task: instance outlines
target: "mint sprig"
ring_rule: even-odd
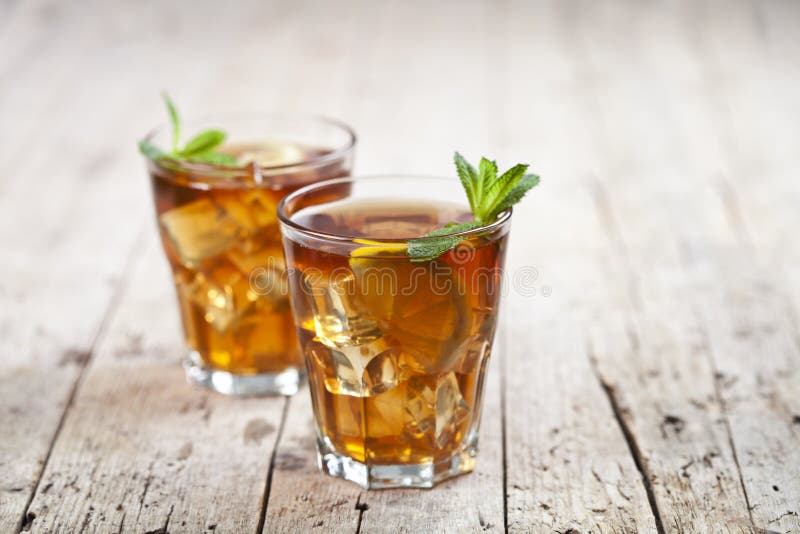
[[[181,123],[177,108],[167,94],[163,92],[163,97],[166,105],[172,127],[172,147],[170,152],[163,151],[145,139],[139,142],[140,152],[151,159],[157,160],[166,159],[174,161],[185,161],[225,166],[233,166],[237,164],[236,158],[232,155],[214,150],[224,143],[227,136],[225,132],[217,129],[211,129],[200,132],[189,140],[184,146],[180,148]]]
[[[499,176],[496,162],[482,157],[477,170],[456,151],[454,161],[459,178],[464,189],[473,215],[473,220],[461,223],[450,223],[441,228],[436,229],[419,238],[409,240],[408,253],[412,261],[418,262],[431,260],[437,258],[454,247],[463,240],[463,236],[457,234],[476,229],[493,222],[502,213],[520,201],[528,191],[540,183],[539,175],[526,174],[529,164],[517,164]]]

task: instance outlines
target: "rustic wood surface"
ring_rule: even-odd
[[[4,0],[0,2],[0,472],[0,532],[800,532],[800,93],[800,3],[792,0],[567,1],[315,2],[82,2]],[[307,390],[292,398],[232,399],[188,387],[180,369],[181,335],[166,263],[157,242],[148,185],[134,141],[163,117],[158,91],[167,87],[188,115],[227,110],[287,109],[341,117],[359,132],[356,171],[451,174],[449,153],[456,147],[473,159],[486,151],[505,165],[524,159],[543,175],[543,184],[514,215],[507,295],[487,388],[477,471],[428,491],[368,491],[317,473]]]

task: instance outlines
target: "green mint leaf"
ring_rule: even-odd
[[[141,153],[147,157],[154,160],[159,159],[164,156],[163,152],[150,142],[146,140],[141,140],[138,145]]]
[[[180,138],[180,117],[174,104],[166,92],[162,92],[162,96],[165,102],[172,126],[172,152],[177,154]]]
[[[492,183],[496,180],[497,172],[497,167],[495,162],[483,157],[479,164],[479,175],[476,184],[476,209],[483,203],[483,199],[486,191]],[[480,220],[480,211],[472,210],[476,217]]]
[[[478,174],[474,167],[466,161],[460,153],[455,152],[454,157],[454,161],[460,181],[467,195],[471,210],[474,212],[477,207],[478,203],[475,190],[478,179]]]
[[[204,153],[209,152],[224,142],[226,135],[223,131],[211,129],[201,132],[188,141],[184,147],[177,153],[185,158],[190,158]]]
[[[186,159],[193,162],[211,164],[211,165],[232,166],[236,166],[238,162],[237,158],[229,154],[218,152],[206,152],[189,156]]]
[[[433,260],[454,247],[463,240],[463,236],[452,235],[482,227],[495,221],[498,215],[520,201],[528,191],[539,184],[539,176],[525,173],[528,168],[528,164],[517,164],[497,178],[497,163],[484,157],[480,161],[477,171],[456,151],[454,161],[460,181],[467,195],[474,218],[471,222],[457,223],[451,222],[419,238],[409,240],[407,252],[412,262],[420,262]]]
[[[224,166],[238,166],[238,161],[234,156],[213,150],[222,144],[226,138],[226,133],[217,129],[211,129],[201,132],[188,141],[182,149],[180,149],[181,124],[177,109],[167,93],[163,91],[162,96],[166,105],[172,127],[172,150],[168,152],[163,151],[146,140],[140,140],[139,149],[142,154],[153,160],[189,161],[193,162]]]
[[[521,179],[529,165],[517,164],[503,174],[493,182],[489,186],[484,192],[477,216],[482,220],[488,223],[493,220],[492,213],[495,213],[496,206],[500,205]]]
[[[437,258],[464,240],[464,236],[452,235],[462,232],[473,230],[483,225],[475,220],[463,223],[450,223],[444,227],[432,231],[421,238],[412,239],[408,241],[408,247],[407,252],[410,257],[412,262],[419,262],[428,261]]]
[[[497,206],[490,215],[492,221],[495,218],[501,213],[517,203],[522,199],[529,190],[539,184],[540,180],[539,175],[529,174],[525,174],[521,179],[508,194],[503,201],[499,204]]]

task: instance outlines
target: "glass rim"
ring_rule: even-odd
[[[398,177],[416,179],[429,180],[459,184],[458,179],[441,176],[406,174],[382,174],[344,177],[325,180],[312,183],[296,190],[281,199],[277,207],[277,215],[280,223],[306,236],[330,241],[351,243],[359,239],[371,242],[360,244],[365,247],[378,246],[385,244],[404,244],[412,240],[425,242],[446,237],[462,237],[466,239],[489,231],[493,231],[502,227],[510,220],[513,210],[509,208],[500,213],[494,221],[470,230],[455,232],[433,236],[422,236],[411,238],[374,238],[370,236],[353,236],[315,230],[294,221],[285,214],[287,203],[310,192],[327,186],[364,181],[377,181],[383,179],[397,179]]]
[[[225,165],[195,162],[168,160],[179,170],[184,170],[192,173],[209,175],[218,172],[233,172],[251,169],[255,166],[259,170],[271,172],[275,171],[286,170],[309,165],[320,165],[340,159],[353,150],[357,141],[357,136],[352,127],[342,121],[322,115],[299,113],[271,112],[258,112],[249,112],[220,113],[201,116],[182,123],[182,127],[217,121],[223,123],[219,125],[220,130],[225,128],[224,122],[264,119],[293,120],[299,120],[311,123],[324,124],[338,129],[346,134],[347,138],[346,142],[327,153],[287,164],[273,165],[262,165],[254,162],[243,165]],[[147,132],[142,141],[150,142],[159,134],[168,131],[171,126],[169,122],[162,122]],[[159,159],[143,154],[145,159],[161,167]]]

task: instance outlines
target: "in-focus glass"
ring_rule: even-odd
[[[503,213],[495,223],[459,235],[458,246],[437,258],[419,261],[409,257],[408,240],[450,223],[469,221],[472,217],[457,179],[394,176],[335,180],[315,184],[287,196],[279,208],[291,294],[299,340],[304,352],[318,433],[319,466],[324,472],[372,488],[401,487],[430,487],[441,480],[473,470],[475,464],[483,387],[495,329],[510,213]]]
[[[288,193],[316,181],[350,175],[355,137],[348,127],[327,120],[309,117],[255,116],[194,122],[184,126],[184,140],[209,127],[224,129],[229,137],[220,150],[238,158],[236,167],[148,159],[147,164],[152,183],[159,231],[173,274],[188,351],[185,365],[188,381],[230,395],[295,394],[304,368],[291,316],[286,272],[276,211],[279,201]],[[169,147],[171,131],[164,127],[147,137],[156,146]]]

